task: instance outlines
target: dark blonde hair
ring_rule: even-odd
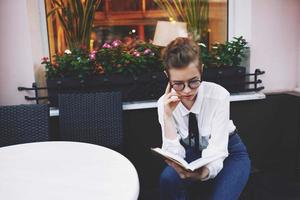
[[[201,63],[199,56],[200,52],[199,45],[198,47],[197,43],[190,39],[181,37],[179,37],[169,43],[162,53],[162,58],[165,69],[167,73],[169,73],[169,69],[173,68],[178,69],[186,67],[191,63],[194,62],[198,62],[198,66],[199,68],[200,74],[202,74],[202,70]]]

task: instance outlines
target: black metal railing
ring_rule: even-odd
[[[39,96],[39,90],[55,91],[62,92],[67,90],[71,90],[73,91],[77,89],[81,91],[83,91],[86,89],[91,89],[92,86],[94,88],[99,86],[101,85],[87,86],[85,81],[81,80],[79,85],[75,87],[69,86],[67,87],[63,86],[62,82],[61,81],[57,81],[56,83],[56,87],[37,87],[37,83],[32,83],[32,87],[18,87],[18,91],[34,91],[35,96],[24,96],[26,100],[32,101],[36,101],[38,105],[40,100],[48,99],[48,100],[52,98],[48,91],[48,96]],[[241,92],[250,92],[263,90],[264,88],[263,86],[259,86],[262,82],[262,81],[258,76],[263,74],[266,72],[259,69],[256,69],[254,73],[251,73],[240,75],[244,77],[243,81],[224,83],[223,85],[226,89],[226,86],[242,85],[242,91],[238,91]],[[111,84],[109,80],[105,80],[102,83],[101,87],[106,86]],[[152,83],[148,83],[148,87],[154,87]],[[138,79],[134,80],[136,81],[135,86],[132,88],[134,89],[138,83]],[[155,78],[153,78],[152,82],[156,82],[159,81]],[[249,79],[250,80],[245,80],[245,77],[249,77]],[[164,91],[164,86],[162,86],[162,91]],[[254,79],[250,81],[251,77]],[[114,86],[110,86],[111,88]],[[157,95],[161,95],[163,94],[159,94]]]
[[[257,78],[259,77],[258,76],[266,73],[264,72],[266,71],[261,71],[260,69],[256,69],[254,73],[246,74],[246,76],[254,76],[254,81],[251,82],[251,81],[247,83],[255,85],[254,86],[253,91],[259,91],[263,89],[265,88],[263,86],[257,87],[259,86],[257,85],[262,83],[262,80]]]
[[[32,87],[28,88],[30,87],[21,87],[21,86],[17,88],[19,92],[20,91],[34,91],[35,96],[34,97],[30,97],[26,95],[24,96],[26,100],[33,101],[33,100],[36,101],[37,104],[39,104],[39,100],[48,99],[48,96],[39,96],[38,91],[41,90],[48,90],[48,88],[46,87],[37,87],[37,85],[34,81],[34,83],[32,83]]]

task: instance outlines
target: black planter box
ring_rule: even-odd
[[[222,86],[227,89],[230,93],[244,92],[246,88],[245,79],[246,81],[246,72],[245,67],[235,66],[231,67],[225,66],[227,67],[210,67],[204,68],[203,75],[203,77],[202,77],[204,81],[214,82]]]
[[[90,77],[81,80],[72,78],[67,78],[47,79],[48,95],[48,99],[51,106],[58,107],[58,94],[66,93],[91,92],[97,92],[118,91],[122,92],[122,101],[137,101],[158,99],[164,92],[166,87],[167,79],[163,72],[158,72],[156,73],[150,73],[135,77],[131,76],[126,76],[118,74],[111,75],[109,76],[105,75],[101,76]]]
[[[65,93],[92,92],[97,92],[118,91],[122,92],[122,101],[137,101],[158,99],[164,92],[167,82],[167,78],[163,72],[158,72],[156,73],[152,73],[141,75],[137,77],[130,76],[126,76],[119,74],[107,75],[91,77],[81,80],[73,78],[67,78],[47,79],[48,94],[48,98],[50,105],[55,107],[58,106],[58,94]],[[245,67],[223,67],[221,68],[209,67],[204,69],[202,79],[205,81],[214,82],[223,86],[231,93],[241,92],[245,91]]]

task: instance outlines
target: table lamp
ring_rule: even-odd
[[[155,45],[163,47],[167,46],[171,41],[178,37],[188,37],[187,26],[188,25],[184,22],[168,21],[158,21],[156,27],[153,43]]]

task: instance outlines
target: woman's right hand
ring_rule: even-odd
[[[166,118],[170,118],[172,115],[172,113],[180,101],[180,99],[178,95],[175,91],[172,91],[170,83],[168,83],[168,84],[165,91],[164,100],[164,115]]]

